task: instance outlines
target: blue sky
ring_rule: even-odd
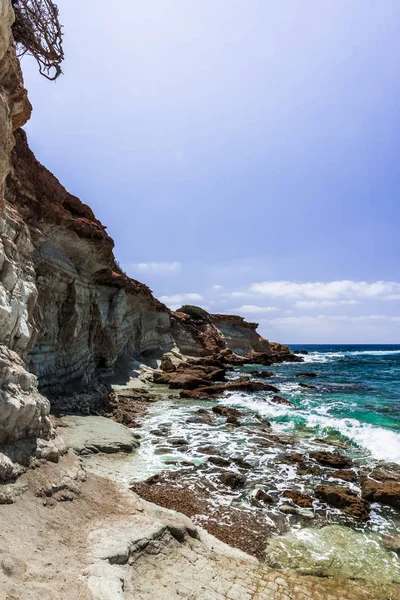
[[[54,84],[40,77],[33,60],[23,59],[25,83],[35,110],[27,128],[31,146],[41,162],[54,172],[66,187],[94,209],[114,239],[116,257],[130,275],[150,285],[156,295],[174,309],[182,303],[199,304],[214,312],[237,312],[260,323],[260,331],[268,338],[290,343],[325,342],[400,343],[399,223],[400,159],[400,5],[398,0],[289,0],[285,3],[266,0],[125,0],[112,4],[105,0],[57,0],[65,33],[64,75]]]

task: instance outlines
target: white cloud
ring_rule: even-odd
[[[221,285],[216,284],[218,285],[213,285],[212,288],[217,291],[219,291],[223,289],[223,286]]]
[[[131,265],[133,269],[143,273],[162,273],[160,274],[176,273],[181,271],[182,265],[179,261],[174,261],[172,262],[148,262],[138,263]]]
[[[300,308],[309,309],[320,307],[344,305],[355,305],[359,304],[359,301],[352,299],[351,300],[329,301],[304,300],[298,300],[293,306]]]
[[[243,305],[238,308],[230,309],[234,312],[238,312],[239,314],[244,313],[266,313],[273,312],[279,310],[277,307],[271,306],[267,306],[247,305]]]
[[[269,281],[251,284],[249,292],[257,295],[275,297],[312,299],[322,301],[333,301],[343,299],[368,298],[373,299],[379,298],[384,299],[390,296],[400,294],[400,283],[387,281],[378,281],[370,283],[363,281],[340,280],[328,282],[310,282],[302,283],[287,281]]]
[[[168,306],[173,310],[175,310],[180,307],[186,302],[196,302],[201,301],[205,298],[197,293],[181,293],[183,294],[166,295],[160,296],[159,300]]]
[[[271,319],[264,318],[259,320],[261,324],[261,332],[265,337],[288,343],[397,343],[400,333],[400,316],[394,316],[378,314],[367,314],[355,316],[349,315],[331,315],[321,314],[317,316],[305,315],[276,317]]]

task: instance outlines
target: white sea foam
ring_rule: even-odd
[[[400,434],[390,430],[368,424],[363,424],[356,419],[347,418],[341,419],[329,416],[327,407],[319,407],[316,412],[311,413],[305,410],[294,409],[283,405],[273,404],[267,401],[248,396],[234,395],[229,398],[229,404],[245,406],[265,417],[273,419],[288,415],[293,419],[303,419],[307,427],[335,430],[367,451],[368,451],[374,459],[400,463]],[[284,423],[284,428],[292,427],[294,423]]]
[[[346,351],[334,352],[312,353],[308,355],[304,355],[303,358],[305,363],[324,363],[328,362],[349,356],[377,356],[396,355],[400,354],[400,350],[392,350],[388,349],[386,350],[374,350]]]

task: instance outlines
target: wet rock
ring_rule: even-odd
[[[212,406],[212,411],[216,414],[220,416],[237,418],[243,415],[243,413],[238,410],[234,408],[226,407],[222,405],[217,405],[213,407]]]
[[[166,355],[165,354],[162,360],[161,359],[160,369],[163,371],[168,372],[172,372],[176,371],[176,366],[173,362],[170,356]]]
[[[349,482],[353,482],[357,481],[357,474],[354,470],[348,469],[347,470],[343,469],[337,469],[326,474],[330,477],[343,480]]]
[[[281,498],[289,499],[299,506],[303,508],[312,508],[313,504],[313,499],[310,495],[294,490],[286,490],[281,494]]]
[[[188,443],[187,439],[183,438],[168,438],[169,443],[174,446],[183,446],[188,444]]]
[[[339,469],[351,467],[353,463],[351,459],[341,454],[337,453],[333,453],[325,451],[313,451],[309,453],[310,458],[314,459],[321,465]]]
[[[230,465],[230,461],[220,456],[211,456],[208,458],[208,462],[218,466],[228,466]]]
[[[271,399],[271,402],[282,405],[286,405],[291,407],[295,407],[295,404],[292,402],[278,395],[274,395]]]
[[[303,463],[307,461],[306,457],[302,454],[297,452],[291,452],[287,454],[286,453],[285,458],[291,462],[299,463]]]
[[[400,555],[400,534],[396,534],[394,535],[383,535],[382,538],[382,543],[384,547],[391,551],[395,552]]]
[[[240,457],[238,458],[236,458],[232,459],[239,468],[244,469],[252,469],[253,467],[253,465],[244,459]]]
[[[153,485],[160,482],[162,479],[161,474],[156,474],[151,476],[145,480],[145,483],[149,485]]]
[[[369,519],[369,505],[365,500],[361,498],[354,492],[350,488],[338,486],[321,485],[316,487],[315,490],[316,496],[320,499],[335,507],[341,509],[345,514],[364,521]]]
[[[272,496],[263,490],[259,488],[256,492],[254,497],[256,501],[261,502],[267,504],[275,503],[276,499]]]
[[[309,384],[307,384],[303,382],[299,382],[298,385],[303,388],[308,389],[315,389],[316,387],[316,386]]]
[[[221,453],[221,451],[215,447],[213,446],[202,446],[204,447],[200,447],[196,450],[200,453],[208,455],[220,455]]]
[[[255,416],[256,419],[260,421],[261,424],[267,426],[267,427],[271,427],[271,422],[267,419],[263,417],[259,414],[257,413]]]
[[[309,352],[308,351],[303,349],[304,350],[298,350],[294,351],[294,354],[309,355]]]
[[[333,440],[321,438],[315,438],[315,440],[314,441],[318,443],[323,444],[330,446],[344,449],[348,449],[352,447],[350,445],[345,443],[338,440]]]
[[[378,502],[385,505],[390,506],[396,509],[400,509],[400,484],[389,480],[380,482],[370,479],[362,479],[361,481],[362,497],[366,500],[373,502]]]
[[[198,389],[185,389],[180,393],[180,397],[185,398],[200,399],[204,399],[220,395],[226,391],[242,391],[251,393],[252,392],[267,391],[276,393],[280,391],[277,387],[258,381],[252,381],[247,378],[243,378],[236,381],[224,384],[212,385],[205,387],[198,387]]]
[[[259,377],[268,378],[275,376],[276,376],[276,373],[271,371],[263,370],[259,371],[257,371],[252,373],[252,375]]]
[[[318,376],[318,374],[313,372],[303,372],[299,373],[296,373],[295,376],[299,378],[317,378]]]
[[[221,483],[225,485],[234,489],[240,488],[244,486],[246,482],[246,478],[244,475],[230,471],[225,471],[220,475],[219,479]]]
[[[149,433],[156,436],[161,437],[163,437],[167,435],[167,432],[157,429],[155,430],[150,430]]]
[[[237,427],[241,426],[241,422],[235,417],[228,417],[226,421],[226,423],[235,427]]]
[[[204,387],[209,385],[209,383],[206,379],[198,377],[195,373],[177,373],[175,372],[168,377],[169,388],[174,389],[193,390],[197,388]]]
[[[281,504],[283,505],[279,506],[279,511],[283,513],[283,514],[296,515],[298,514],[297,509],[294,507],[290,505],[286,504]]]

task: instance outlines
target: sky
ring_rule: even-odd
[[[149,285],[157,297],[174,309],[185,303],[200,305],[211,312],[238,313],[260,324],[260,332],[269,339],[287,343],[400,343],[399,217],[400,169],[400,3],[396,0],[231,0],[84,0],[57,0],[64,29],[64,73],[54,84],[39,76],[34,60],[23,58],[24,79],[35,111],[25,128],[36,157],[55,174],[71,193],[90,205],[115,241],[115,256],[129,275]]]

